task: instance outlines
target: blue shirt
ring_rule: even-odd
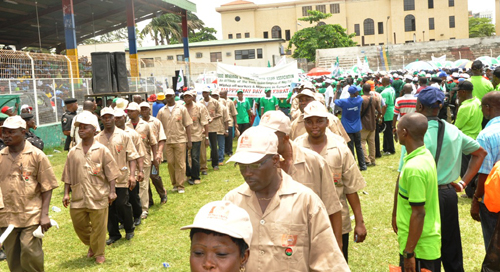
[[[477,140],[482,148],[488,152],[480,168],[479,173],[489,175],[495,163],[500,160],[500,117],[495,117],[489,121],[483,130],[478,134]]]
[[[160,102],[154,102],[152,108],[152,113],[154,117],[156,117],[160,109],[164,107],[166,105]]]
[[[350,97],[348,98],[335,100],[335,105],[342,108],[342,115],[341,122],[344,127],[347,133],[355,133],[361,131],[362,128],[360,115],[362,102],[363,102],[363,98],[359,95],[356,97]]]

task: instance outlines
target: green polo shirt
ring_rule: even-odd
[[[457,113],[455,122],[455,126],[459,129],[466,135],[474,139],[476,139],[478,135],[482,129],[482,125],[483,116],[481,108],[481,103],[479,99],[475,97],[464,101],[463,101]]]
[[[394,116],[395,96],[395,90],[391,87],[389,86],[382,91],[381,95],[385,102],[387,106],[386,112],[384,116],[384,121],[392,121]]]
[[[477,97],[481,101],[485,94],[493,90],[494,89],[492,83],[488,80],[481,76],[473,76],[469,79],[473,85],[473,96]]]
[[[406,247],[409,234],[410,220],[412,213],[412,206],[424,206],[425,212],[425,217],[422,232],[415,248],[415,257],[420,259],[429,260],[439,259],[441,255],[441,224],[437,180],[437,173],[434,159],[431,153],[427,150],[425,146],[421,146],[403,158],[404,162],[399,181],[398,197],[396,218],[398,230],[398,239],[401,255]]]
[[[460,174],[462,157],[462,153],[467,155],[479,149],[479,143],[459,130],[457,127],[444,121],[445,126],[445,130],[443,138],[443,143],[440,156],[437,167],[438,171],[438,185],[445,185],[457,180]],[[428,128],[424,138],[424,143],[427,149],[428,149],[434,157],[436,153],[438,126],[438,121],[434,120],[428,121]],[[401,157],[398,171],[401,171],[404,163],[403,158],[406,154],[406,150],[403,145],[401,148]]]
[[[293,92],[289,92],[287,96],[287,98],[284,98],[278,99],[278,106],[281,108],[290,108],[291,106],[291,104],[286,102],[288,101],[287,100],[292,96]]]
[[[249,103],[248,99],[244,98],[244,101],[242,102],[237,99],[236,98],[237,104],[236,103],[237,117],[237,124],[245,124],[250,122],[248,112],[251,108],[250,101]]]
[[[404,85],[404,82],[402,80],[398,79],[393,81],[392,86],[394,88],[396,95],[396,97],[399,97],[399,95]]]
[[[278,100],[275,96],[271,96],[270,98],[265,97],[261,97],[260,100],[260,107],[264,109],[264,114],[268,111],[272,110],[276,110],[276,106],[278,105]],[[260,110],[259,113],[260,115]]]

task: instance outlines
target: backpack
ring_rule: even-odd
[[[484,196],[483,200],[485,205],[489,211],[495,213],[500,212],[500,162],[497,162],[494,166],[487,178],[484,185]]]

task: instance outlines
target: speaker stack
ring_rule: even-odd
[[[102,93],[129,92],[128,75],[126,64],[125,52],[95,52],[91,53],[92,69],[92,89],[95,94]]]

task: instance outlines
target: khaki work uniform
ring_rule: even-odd
[[[130,136],[125,132],[115,126],[113,134],[108,139],[104,131],[102,131],[94,138],[100,143],[107,147],[118,165],[119,171],[117,180],[115,186],[116,187],[117,199],[111,204],[108,215],[108,227],[109,237],[115,239],[122,238],[118,228],[118,215],[123,221],[123,223],[126,233],[130,233],[134,231],[132,208],[129,202],[129,194],[128,183],[130,174],[129,161],[135,160],[140,157],[134,145]]]
[[[152,146],[156,147],[158,143],[156,138],[153,132],[147,122],[141,119],[140,118],[138,123],[135,127],[130,120],[126,122],[125,126],[135,130],[139,134],[142,141],[145,149],[144,164],[144,181],[138,183],[139,187],[139,194],[141,201],[142,211],[148,212],[149,206],[149,196],[148,192],[149,188],[149,180],[151,171],[152,151]]]
[[[207,155],[206,150],[207,146],[206,145],[206,141],[202,141],[201,143],[200,152],[200,171],[206,171],[208,170],[207,165]],[[202,112],[206,117],[209,122],[211,119],[207,109],[204,104],[200,102],[199,105],[201,105],[201,110]]]
[[[140,218],[142,214],[143,210],[142,203],[141,204],[142,198],[140,195],[140,187],[142,182],[137,181],[137,177],[139,169],[139,165],[137,160],[135,176],[136,180],[136,186],[131,191],[129,188],[129,202],[132,206],[133,215],[134,219]],[[136,150],[139,156],[138,159],[143,158],[143,162],[145,159],[146,149],[141,136],[132,128],[125,126],[124,131],[129,135]],[[144,176],[146,179],[146,172],[144,172]],[[145,170],[145,165],[144,168]]]
[[[291,106],[290,113],[292,123],[295,119],[297,119],[301,114],[301,112],[299,108],[299,99],[298,99],[295,97],[294,97],[291,102]]]
[[[220,98],[219,101],[221,101],[228,111],[228,118],[229,123],[228,127],[234,127],[234,121],[236,121],[232,118],[235,117],[237,115],[237,111],[233,101],[226,99]]]
[[[334,236],[325,206],[318,196],[310,189],[295,181],[285,172],[281,171],[283,177],[281,186],[271,200],[266,210],[262,212],[255,192],[245,183],[230,192],[223,198],[246,210],[249,214],[253,229],[253,234],[250,249],[250,256],[246,266],[248,271],[340,271],[350,271]]]
[[[108,218],[108,209],[109,205],[108,198],[110,190],[110,181],[118,179],[119,168],[109,150],[103,145],[96,141],[94,142],[85,155],[81,142],[69,151],[61,179],[65,184],[69,184],[71,188],[70,214],[74,229],[80,240],[86,245],[90,247],[96,256],[104,256],[105,249]]]
[[[209,133],[213,133],[213,132],[217,133],[220,127],[220,123],[215,121],[222,118],[223,114],[223,108],[221,107],[221,103],[217,100],[211,97],[207,103],[205,100],[198,102],[202,104],[206,107],[210,117],[210,120],[213,120],[208,124],[209,129]]]
[[[179,189],[184,188],[183,183],[185,182],[186,154],[186,142],[188,141],[187,137],[186,128],[192,125],[192,121],[186,108],[182,105],[176,103],[170,112],[169,106],[167,105],[158,112],[157,118],[161,121],[165,131],[165,135],[168,135],[165,146],[167,153],[168,168],[172,186]]]
[[[329,126],[328,125],[329,130],[335,134],[340,136],[343,138],[345,143],[348,143],[350,140],[349,136],[342,125],[339,119],[335,116],[331,114],[328,114]],[[297,139],[300,136],[307,133],[304,122],[304,116],[302,113],[297,119],[292,122],[291,126],[290,139],[293,140]]]
[[[11,223],[15,227],[13,231],[7,238],[4,243],[4,247],[7,257],[7,261],[10,271],[44,271],[44,255],[42,247],[42,240],[33,236],[33,232],[37,229],[40,223],[42,208],[42,193],[50,191],[58,187],[58,183],[49,160],[43,152],[25,140],[25,147],[15,158],[11,157],[8,146],[0,151],[0,165],[2,165],[2,171],[0,171],[0,188],[3,194],[4,208],[0,210],[0,227],[2,234]]]
[[[147,122],[156,138],[158,143],[166,140],[166,135],[162,123],[156,118],[150,115]],[[165,197],[166,193],[162,180],[161,176],[158,174],[153,175],[152,170],[150,172],[150,178],[157,192],[161,198]],[[153,205],[151,186],[148,185],[149,189],[148,188],[148,193],[149,205]],[[145,183],[150,181],[145,179]],[[157,168],[155,172],[159,173]],[[153,160],[157,158],[152,158]],[[153,169],[153,166],[150,167]]]
[[[293,179],[313,190],[320,198],[323,202],[326,208],[327,214],[331,215],[342,210],[342,205],[337,194],[331,171],[329,170],[328,165],[324,158],[313,151],[299,146],[295,142],[290,141],[293,151],[293,163],[290,167],[289,174]]]
[[[217,119],[213,122],[217,129],[217,135],[224,135],[225,131],[226,133],[225,124],[230,121],[228,108],[224,105],[224,103],[219,101],[221,110],[222,110],[222,117]]]
[[[330,132],[327,132],[327,144],[320,154],[327,162],[332,173],[338,196],[342,204],[342,233],[347,234],[352,230],[349,209],[347,202],[346,194],[351,194],[363,189],[366,184],[364,179],[350,150],[345,143],[342,142],[342,138],[339,136]],[[311,149],[308,139],[308,134],[305,134],[295,140],[298,145],[308,149]]]
[[[205,141],[204,126],[208,124],[208,118],[204,111],[204,106],[198,103],[193,102],[191,108],[186,108],[193,122],[191,129],[191,137],[193,148],[187,151],[187,168],[186,175],[190,177],[194,180],[200,179],[200,161],[201,143]]]

